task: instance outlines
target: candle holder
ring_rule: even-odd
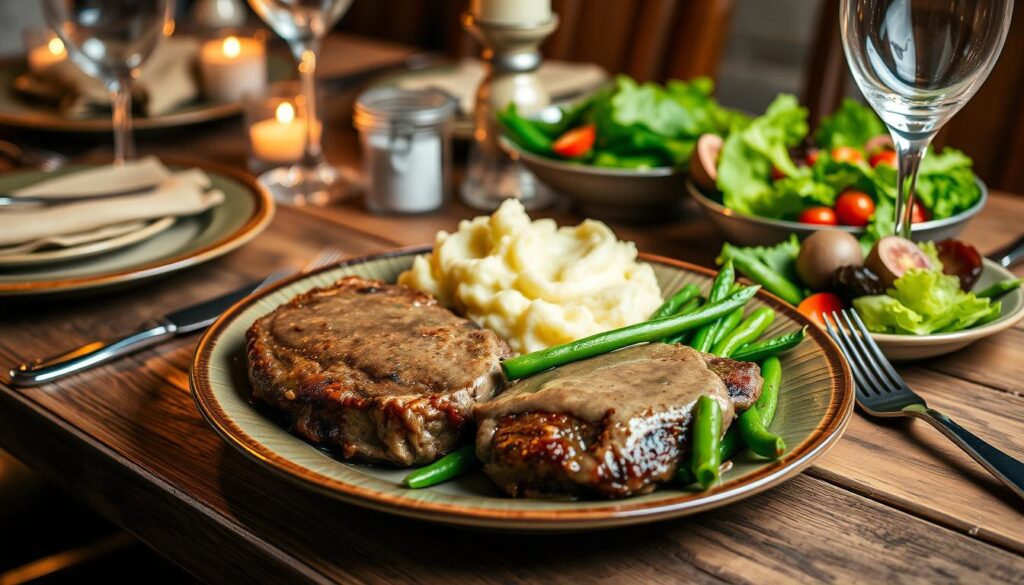
[[[462,201],[476,209],[492,212],[507,198],[519,199],[527,209],[536,209],[550,204],[553,200],[552,193],[503,150],[499,142],[501,134],[494,112],[514,102],[522,115],[535,113],[550,104],[550,97],[536,74],[542,60],[539,44],[558,27],[557,14],[545,21],[533,23],[515,23],[488,21],[466,12],[462,17],[463,26],[483,44],[482,58],[486,67],[486,74],[477,91],[474,112],[474,135],[465,179],[461,188]]]
[[[301,89],[297,81],[286,81],[273,84],[263,94],[247,96],[244,101],[245,125],[249,148],[247,164],[250,171],[257,175],[279,167],[293,165],[299,162],[304,154],[306,130],[301,97]]]

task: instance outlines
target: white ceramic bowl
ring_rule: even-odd
[[[1010,328],[1024,317],[1024,292],[1019,288],[1000,298],[1002,309],[999,317],[993,321],[980,326],[957,332],[919,336],[873,333],[872,336],[889,359],[897,361],[904,361],[930,358],[956,351],[972,343]],[[990,259],[983,259],[983,272],[974,289],[979,291],[996,282],[1016,276]]]
[[[787,239],[791,233],[797,234],[801,239],[821,229],[838,229],[860,236],[865,229],[849,226],[821,226],[793,221],[772,219],[742,214],[727,208],[707,195],[688,178],[685,180],[686,189],[708,219],[725,237],[729,242],[744,245],[772,245]],[[977,183],[981,190],[981,196],[976,204],[967,210],[948,218],[923,222],[914,225],[913,236],[914,241],[942,240],[955,237],[963,230],[967,222],[985,206],[988,194],[986,185],[978,178]]]

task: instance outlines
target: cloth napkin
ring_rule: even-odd
[[[62,196],[92,194],[159,184],[153,191],[126,196],[22,210],[0,210],[0,246],[4,250],[31,248],[41,240],[74,234],[79,241],[95,232],[124,224],[142,222],[166,217],[196,215],[224,201],[224,192],[210,188],[210,178],[200,168],[172,172],[153,156],[117,167],[106,166],[61,176],[15,191],[13,195],[28,195],[58,198]]]
[[[201,90],[195,71],[200,44],[198,39],[189,37],[173,37],[164,40],[142,66],[138,79],[132,83],[132,94],[134,109],[150,117],[163,114],[198,98]],[[110,109],[110,94],[102,82],[86,74],[67,58],[39,72],[23,74],[14,80],[15,89],[31,96],[56,102],[63,115],[72,118],[87,117],[99,108]]]
[[[485,74],[484,64],[476,59],[468,58],[460,61],[454,69],[439,70],[435,73],[422,73],[405,77],[396,82],[398,86],[407,89],[438,89],[451,95],[458,100],[461,113],[472,114],[475,102],[476,91]],[[554,100],[564,99],[593,89],[605,81],[609,75],[599,66],[594,64],[559,61],[543,61],[537,73],[540,81]]]

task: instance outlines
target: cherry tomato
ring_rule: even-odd
[[[814,207],[803,210],[797,220],[804,223],[819,225],[837,225],[837,220],[835,212],[831,208],[825,207]]]
[[[831,153],[831,157],[838,162],[860,163],[864,160],[863,155],[859,149],[847,146],[841,146],[833,149]]]
[[[554,142],[552,149],[557,155],[567,158],[574,158],[582,156],[589,152],[593,146],[596,139],[596,128],[594,124],[588,124],[583,126],[567,131]]]
[[[820,152],[817,148],[810,148],[806,154],[805,159],[807,166],[813,166],[819,158]]]
[[[771,171],[771,176],[772,180],[778,180],[786,177],[785,173],[784,173],[772,164]]]
[[[862,227],[868,224],[875,210],[875,204],[871,197],[865,193],[858,191],[851,190],[840,195],[835,204],[835,214],[839,223],[845,225]]]
[[[797,306],[797,310],[822,327],[826,326],[821,313],[831,316],[832,311],[839,311],[844,308],[843,300],[837,295],[829,292],[822,292],[810,295],[806,298]]]
[[[911,219],[912,223],[920,223],[925,222],[929,220],[928,213],[920,203],[915,200],[912,201],[913,209],[912,207]]]
[[[891,150],[883,150],[875,153],[870,156],[869,161],[870,164],[873,168],[883,164],[896,168],[898,160],[897,153]]]

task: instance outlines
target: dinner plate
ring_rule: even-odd
[[[98,237],[79,243],[54,247],[46,246],[27,252],[0,255],[0,268],[30,266],[73,260],[113,251],[141,242],[170,228],[175,222],[175,217],[165,217],[152,221],[140,223],[136,226],[129,226],[124,229],[113,228],[109,237]]]
[[[410,266],[415,255],[429,251],[423,248],[415,250],[400,250],[352,260],[280,283],[235,304],[200,339],[191,367],[190,384],[198,409],[214,429],[231,445],[271,472],[278,473],[299,485],[363,507],[436,522],[500,530],[543,531],[573,531],[642,523],[691,514],[735,502],[781,483],[797,474],[838,441],[853,411],[853,390],[850,372],[835,344],[819,329],[777,297],[761,292],[752,302],[754,306],[772,306],[778,316],[766,335],[776,335],[808,325],[809,339],[783,357],[783,379],[776,417],[770,429],[784,437],[789,449],[776,462],[740,455],[719,485],[706,491],[689,491],[676,486],[664,486],[650,494],[619,500],[514,499],[502,495],[480,471],[427,489],[411,490],[400,485],[408,470],[348,463],[302,440],[252,406],[246,369],[245,332],[256,319],[311,288],[328,285],[346,274],[391,281]],[[714,274],[706,269],[662,257],[642,255],[654,268],[662,291],[673,291],[687,282],[708,286]]]
[[[14,80],[26,71],[24,64],[18,61],[0,62],[0,124],[21,128],[58,132],[85,133],[112,131],[112,120],[110,112],[98,108],[94,115],[81,118],[64,117],[55,106],[34,101],[19,93],[14,87]],[[218,103],[200,99],[180,106],[166,113],[156,116],[133,115],[132,129],[142,131],[169,128],[205,123],[237,115],[242,109],[242,102]],[[268,54],[268,83],[289,79],[292,66],[285,60]]]
[[[274,203],[269,193],[246,174],[233,169],[208,163],[163,158],[170,169],[202,168],[211,179],[212,187],[222,191],[225,197],[223,202],[197,215],[177,218],[170,227],[158,234],[118,250],[85,258],[38,266],[0,269],[0,297],[7,297],[79,293],[123,285],[181,270],[218,257],[243,245],[260,233],[269,224],[274,212]],[[85,169],[88,165],[73,165],[52,173],[33,171],[12,173],[0,176],[0,192],[9,192],[58,175]]]

